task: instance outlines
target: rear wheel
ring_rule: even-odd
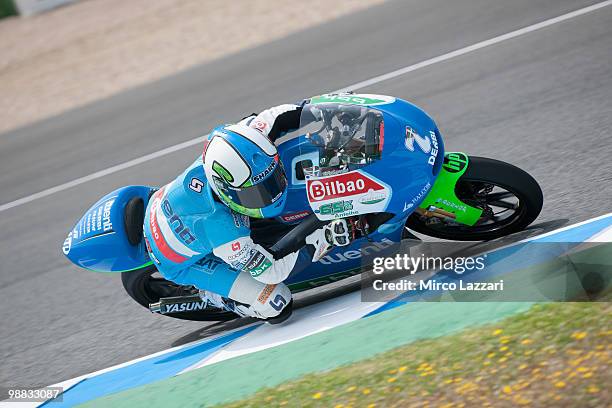
[[[123,273],[121,275],[122,283],[127,293],[138,303],[148,309],[150,304],[158,302],[160,298],[165,297],[185,296],[197,294],[198,290],[195,287],[179,285],[165,279],[160,275],[155,266],[151,266],[137,270]],[[237,315],[222,309],[211,307],[201,311],[199,311],[165,314],[165,316],[186,320],[203,321],[226,321],[234,319],[238,317]]]
[[[543,203],[543,197],[541,189],[536,180],[526,172],[516,166],[497,160],[479,157],[471,157],[468,168],[459,180],[455,188],[455,194],[465,203],[483,210],[482,216],[475,225],[469,226],[457,223],[451,220],[425,216],[415,212],[407,220],[406,227],[422,234],[443,239],[466,241],[490,240],[505,236],[522,230],[535,220],[540,213]]]

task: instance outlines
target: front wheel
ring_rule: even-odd
[[[198,293],[198,290],[192,287],[178,285],[161,277],[154,265],[148,267],[128,272],[122,272],[121,277],[122,283],[127,293],[138,303],[148,309],[150,304],[158,302],[163,297],[169,297],[193,295]],[[165,316],[186,320],[201,321],[227,321],[239,317],[235,314],[228,311],[208,306],[205,310],[165,314]]]
[[[434,237],[451,240],[468,241],[490,240],[502,237],[522,230],[535,220],[541,211],[543,204],[543,196],[540,186],[533,177],[521,169],[508,163],[488,158],[470,156],[469,166],[455,186],[455,193],[460,200],[469,205],[483,210],[481,217],[475,224],[471,226],[460,224],[450,220],[426,216],[420,213],[414,212],[407,220],[406,227],[420,233]]]

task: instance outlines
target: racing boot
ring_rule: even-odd
[[[276,285],[268,284],[261,284],[262,289],[258,294],[257,298],[249,304],[221,296],[213,292],[200,290],[199,295],[202,300],[218,308],[233,312],[242,317],[250,317],[265,321],[271,324],[276,324],[281,323],[286,320],[291,316],[293,303],[290,292],[286,285],[281,283]]]

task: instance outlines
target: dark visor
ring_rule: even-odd
[[[233,202],[247,208],[264,208],[276,201],[284,190],[287,184],[287,182],[283,168],[279,163],[271,174],[263,181],[255,185],[244,188],[235,188],[225,183],[219,178],[215,177],[214,179],[217,184]]]

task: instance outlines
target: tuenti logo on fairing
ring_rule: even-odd
[[[384,237],[380,242],[377,242],[359,249],[345,251],[344,253],[340,253],[327,255],[320,259],[318,262],[326,265],[333,263],[337,263],[344,262],[348,260],[357,259],[361,258],[364,255],[368,255],[372,253],[376,253],[381,251],[395,244],[394,242]]]
[[[62,250],[65,255],[68,255],[71,249],[73,233],[71,232],[70,232],[64,242],[62,246]]]
[[[113,200],[115,199],[107,201],[104,205],[102,219],[103,232],[111,231],[112,229],[112,223],[110,218],[111,212],[111,208],[115,200]]]

